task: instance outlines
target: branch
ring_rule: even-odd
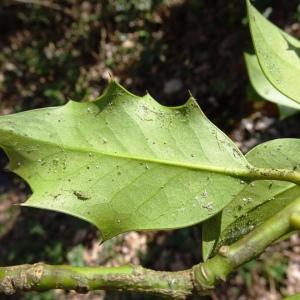
[[[75,290],[80,293],[85,293],[89,291],[103,289],[108,290],[129,291],[154,294],[166,297],[167,296],[176,299],[183,299],[192,294],[193,286],[191,278],[191,270],[176,272],[163,272],[150,270],[137,266],[128,266],[107,268],[103,267],[84,267],[62,266],[53,266],[40,263],[32,265],[22,265],[11,267],[4,267],[0,268],[0,292],[11,295],[18,291],[26,291],[30,290],[41,291],[56,289]]]
[[[128,291],[153,294],[174,299],[184,299],[193,294],[202,295],[209,294],[216,286],[221,281],[225,281],[229,274],[248,261],[254,258],[264,251],[264,249],[284,235],[292,230],[300,228],[300,197],[291,204],[275,215],[263,224],[255,229],[243,238],[230,246],[222,246],[218,255],[185,271],[173,272],[164,272],[151,270],[138,266],[128,266],[107,268],[103,267],[84,267],[62,266],[52,266],[41,263],[30,265],[22,265],[10,267],[0,267],[0,293],[8,294],[12,294],[18,291],[26,291],[30,290],[43,291],[58,288],[68,290],[75,290],[80,293],[101,289],[108,290]]]

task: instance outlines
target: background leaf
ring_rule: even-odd
[[[103,238],[107,239],[120,233],[131,230],[175,228],[191,225],[202,221],[215,214],[228,204],[243,187],[239,179],[230,176],[230,169],[248,170],[249,165],[245,158],[231,141],[206,118],[192,98],[184,106],[169,108],[159,104],[149,96],[138,97],[128,92],[113,81],[104,95],[94,102],[86,103],[69,102],[66,106],[34,110],[9,116],[0,117],[0,142],[10,159],[10,168],[25,179],[31,186],[33,194],[25,205],[68,213],[93,223],[101,230]]]
[[[258,94],[265,99],[282,106],[289,107],[287,108],[295,110],[300,110],[300,105],[284,95],[272,86],[272,85],[265,76],[261,69],[257,59],[257,55],[252,55],[248,53],[244,53],[245,60],[250,81],[253,87]]]
[[[205,222],[203,225],[203,258],[206,260],[211,254],[216,252],[222,245],[229,245],[261,224],[286,206],[300,196],[300,187],[292,183],[279,181],[261,180],[263,181],[255,181],[251,183],[244,183],[245,187],[237,196],[221,213]],[[275,167],[294,170],[300,168],[300,160],[298,154],[300,150],[300,139],[278,139],[259,145],[245,155],[247,159],[252,165],[265,168]]]
[[[260,66],[271,84],[283,94],[297,102],[300,103],[300,42],[275,26],[256,10],[251,4],[249,0],[247,1],[249,20],[252,37],[256,53]]]

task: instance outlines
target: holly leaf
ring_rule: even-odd
[[[248,14],[251,33],[257,57],[262,70],[271,84],[284,95],[300,104],[300,42],[277,27],[268,20],[253,7],[249,0],[247,0]]]
[[[115,82],[111,82],[104,95],[92,102],[82,103],[71,101],[64,106],[41,109],[0,117],[0,144],[10,159],[10,168],[28,182],[33,192],[32,197],[23,205],[62,212],[81,218],[97,226],[101,232],[103,239],[108,239],[120,233],[132,230],[166,229],[184,227],[203,221],[222,210],[240,191],[243,187],[237,174],[247,173],[250,166],[233,142],[206,118],[194,99],[190,98],[185,105],[173,108],[162,106],[148,95],[141,97],[131,94]]]
[[[203,232],[202,236],[203,240],[203,258],[206,260],[211,254],[215,254],[222,245],[230,245],[274,215],[300,196],[300,186],[289,182],[265,180],[260,181],[244,182],[245,187],[236,197],[233,201],[226,206],[222,212],[204,223],[202,228]],[[300,139],[278,139],[259,145],[245,155],[247,159],[252,165],[263,168],[275,167],[280,169],[293,170],[300,169],[300,159],[298,154],[300,150]]]

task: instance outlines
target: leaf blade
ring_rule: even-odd
[[[250,28],[255,50],[262,70],[272,85],[284,95],[298,103],[300,103],[300,60],[299,56],[300,42],[287,34],[274,25],[258,12],[254,6],[247,0],[247,4]]]
[[[261,97],[279,105],[285,106],[293,109],[300,110],[300,104],[297,103],[284,95],[277,90],[272,85],[265,76],[261,69],[257,59],[256,55],[252,55],[248,53],[244,53],[245,60],[250,81],[255,90]]]
[[[245,187],[237,196],[234,200],[225,207],[222,213],[204,222],[203,227],[203,257],[206,261],[210,255],[214,253],[223,245],[227,245],[232,243],[261,224],[277,212],[286,206],[300,195],[300,187],[292,183],[279,181],[261,180],[263,181],[255,181],[251,183],[244,183]],[[276,167],[289,170],[300,169],[300,161],[297,155],[300,149],[300,139],[279,139],[273,140],[257,146],[245,155],[251,164],[263,168],[270,167]]]
[[[238,178],[232,177],[232,170],[247,170],[249,164],[234,144],[205,117],[192,98],[185,105],[175,108],[168,108],[160,105],[148,95],[140,97],[131,94],[113,81],[104,95],[93,103],[81,103],[69,102],[66,106],[30,111],[0,118],[0,144],[11,159],[11,169],[28,181],[34,193],[25,205],[64,212],[83,219],[97,226],[105,239],[130,230],[166,229],[183,227],[198,223],[221,210],[241,188]]]

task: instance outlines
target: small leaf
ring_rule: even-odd
[[[253,87],[258,94],[265,99],[277,104],[281,106],[288,107],[289,109],[293,109],[292,111],[296,110],[300,110],[300,105],[287,97],[281,93],[276,89],[275,89],[265,76],[261,69],[257,59],[256,55],[253,55],[246,53],[244,55],[248,73],[250,81]]]
[[[229,205],[218,215],[206,221],[203,225],[203,258],[206,260],[211,254],[216,252],[222,245],[229,245],[261,224],[286,206],[300,196],[300,186],[288,182],[263,180],[249,183],[244,182],[245,187]],[[300,150],[300,139],[278,139],[257,146],[246,155],[247,160],[253,165],[264,168],[273,167],[292,170],[300,169],[300,159],[298,154]]]
[[[252,37],[257,57],[262,70],[267,78],[274,87],[289,98],[300,104],[300,42],[283,31],[271,23],[252,6],[249,0],[247,0],[248,13],[249,17],[249,21]]]
[[[192,98],[183,106],[171,108],[160,105],[148,95],[140,98],[130,93],[113,81],[103,96],[93,102],[87,103],[68,102],[65,106],[34,110],[13,115],[0,117],[0,144],[10,158],[10,168],[26,180],[33,190],[33,194],[26,204],[28,206],[53,210],[71,214],[94,224],[101,230],[104,239],[110,238],[120,233],[132,230],[161,229],[184,227],[203,221],[223,209],[242,189],[237,173],[248,173],[250,166],[233,142],[207,119]]]

